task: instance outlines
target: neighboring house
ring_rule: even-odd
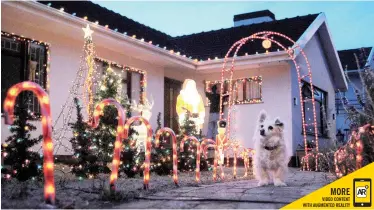
[[[345,97],[350,105],[355,107],[357,109],[362,109],[362,107],[359,103],[356,96],[355,91],[355,87],[359,90],[361,95],[363,92],[363,86],[360,77],[359,72],[362,72],[365,66],[370,66],[374,67],[374,48],[370,47],[364,47],[366,48],[361,48],[345,50],[338,51],[338,53],[342,66],[349,78],[348,83],[348,90],[345,92],[336,92],[336,109],[337,113],[336,122],[336,127],[338,131],[339,129],[343,135],[344,133],[344,141],[347,140],[350,129],[350,122],[348,119],[347,113],[342,100]],[[355,53],[359,61],[358,65],[355,57]]]
[[[172,128],[177,131],[175,104],[183,81],[188,78],[195,80],[200,93],[206,101],[204,80],[213,82],[221,79],[222,59],[233,43],[240,39],[261,31],[273,31],[282,33],[297,41],[307,55],[313,72],[313,83],[315,90],[320,147],[327,146],[331,143],[330,137],[335,137],[335,90],[346,91],[347,85],[339,59],[331,38],[325,15],[323,13],[276,20],[274,14],[269,11],[264,11],[234,16],[235,27],[177,37],[173,37],[127,18],[91,2],[33,2],[2,2],[2,31],[50,43],[50,69],[47,73],[44,66],[46,59],[46,52],[30,59],[39,62],[38,70],[43,77],[36,76],[35,80],[43,85],[47,84],[44,78],[49,78],[49,91],[51,100],[52,116],[55,120],[62,104],[69,94],[69,89],[78,69],[82,48],[84,42],[82,29],[88,22],[94,31],[93,39],[98,57],[143,70],[147,72],[147,96],[153,95],[155,103],[150,121],[153,128],[156,128],[156,119],[158,111],[162,113],[164,125]],[[257,40],[244,45],[237,55],[234,80],[243,79],[238,88],[237,109],[233,126],[236,138],[246,147],[253,147],[252,139],[258,115],[263,108],[274,118],[278,116],[284,122],[286,130],[285,137],[290,149],[294,153],[298,146],[303,144],[301,116],[300,106],[305,106],[305,122],[311,122],[312,114],[310,101],[300,104],[296,69],[288,54],[273,44],[266,54],[261,42]],[[29,52],[24,50],[25,42],[2,37],[5,43],[1,51],[9,51],[10,57],[3,57],[2,75],[11,71],[20,76],[4,84],[9,85],[27,79],[24,75],[29,73],[27,62]],[[126,80],[127,92],[130,98],[139,101],[140,84],[138,72],[130,72]],[[301,74],[306,75],[306,66],[298,52],[296,58],[301,68]],[[2,126],[2,141],[8,134],[7,126]],[[305,85],[303,91],[303,95],[312,94]],[[208,113],[203,130],[204,135],[207,130]],[[13,45],[22,47],[15,48],[16,54],[10,53]],[[291,43],[281,40],[288,47],[292,47]],[[60,150],[58,154],[68,154],[68,151]],[[8,87],[2,86],[2,96]],[[313,129],[308,127],[308,134],[313,134]],[[41,52],[45,52],[46,48],[39,45]],[[98,62],[99,66],[105,67],[102,63]],[[206,114],[210,108],[206,106]],[[307,137],[312,139],[313,135]]]

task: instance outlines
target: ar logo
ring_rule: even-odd
[[[356,197],[362,198],[366,198],[367,196],[368,185],[367,185],[363,187],[357,187],[356,190]]]

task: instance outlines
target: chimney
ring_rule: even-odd
[[[258,23],[274,21],[275,20],[275,16],[271,11],[267,10],[261,10],[263,11],[258,11],[249,13],[234,15],[234,25],[235,27],[245,25],[249,25]]]

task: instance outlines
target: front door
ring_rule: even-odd
[[[165,126],[170,128],[176,133],[178,133],[179,128],[178,121],[178,116],[176,112],[176,106],[177,98],[179,94],[182,87],[182,82],[180,81],[168,78],[165,77],[164,82],[164,124]]]

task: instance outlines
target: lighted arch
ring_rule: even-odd
[[[232,45],[225,57],[223,67],[221,71],[221,78],[220,111],[220,120],[224,119],[223,118],[222,101],[223,95],[224,73],[229,70],[230,74],[229,81],[229,85],[228,122],[228,138],[230,138],[230,114],[232,103],[232,81],[235,64],[235,59],[240,48],[250,40],[257,39],[262,40],[266,40],[276,44],[288,53],[294,64],[296,68],[299,86],[299,91],[300,103],[307,101],[312,101],[313,113],[313,123],[307,125],[305,122],[304,113],[304,107],[300,105],[301,109],[302,119],[303,131],[305,150],[305,156],[308,156],[307,145],[306,130],[306,126],[313,125],[315,134],[316,149],[317,155],[319,150],[318,141],[318,132],[316,115],[314,94],[312,94],[312,98],[304,100],[301,93],[301,83],[302,79],[309,77],[309,82],[311,91],[314,92],[311,68],[307,56],[299,45],[289,37],[283,34],[277,32],[267,31],[262,32],[255,33],[252,35],[241,39]],[[297,64],[295,56],[293,55],[295,49],[299,50],[305,61],[307,66],[308,73],[304,75],[300,75],[300,66]],[[274,40],[272,36],[276,36],[281,37],[287,40],[293,44],[293,48],[288,49],[278,41]],[[226,65],[230,54],[235,48],[235,51],[232,60],[230,69],[226,70]],[[318,168],[318,160],[316,157],[316,171]],[[307,170],[309,170],[309,164],[307,161],[306,166]]]

